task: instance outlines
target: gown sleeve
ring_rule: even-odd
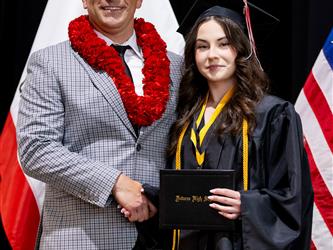
[[[243,243],[244,249],[263,250],[270,249],[279,250],[286,249],[305,250],[310,248],[313,202],[313,192],[311,182],[307,157],[304,149],[301,123],[298,115],[290,103],[281,108],[280,112],[276,112],[267,127],[266,133],[263,137],[263,150],[265,157],[262,163],[264,170],[264,183],[262,187],[245,192],[241,191],[241,214]]]

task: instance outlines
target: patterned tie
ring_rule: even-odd
[[[132,76],[129,68],[125,60],[124,56],[127,49],[131,49],[132,48],[128,45],[125,46],[121,45],[116,45],[112,44],[111,46],[116,50],[121,58],[123,64],[125,68],[125,73],[129,76],[133,83],[134,84]],[[139,126],[136,126],[138,125],[132,123],[132,125],[134,129],[137,136],[138,136],[139,132]]]
[[[127,49],[131,49],[132,48],[128,45],[124,46],[120,45],[116,45],[112,44],[111,46],[116,50],[121,58],[123,64],[125,68],[125,73],[129,76],[133,83],[133,79],[129,68],[126,62],[125,63],[125,58],[124,56]]]

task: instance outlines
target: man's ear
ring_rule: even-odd
[[[143,0],[138,0],[136,4],[136,8],[139,9],[142,5]]]
[[[84,10],[85,9],[87,9],[87,0],[82,0]]]

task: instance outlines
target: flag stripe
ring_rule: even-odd
[[[318,250],[328,250],[332,249],[333,243],[333,238],[331,234],[325,224],[322,217],[317,208],[316,204],[314,204],[313,211],[313,217],[312,236],[312,240]]]
[[[36,200],[39,211],[41,213],[43,203],[44,199],[45,189],[45,184],[33,178],[26,175],[22,172],[25,176],[26,180],[28,183]],[[19,103],[20,95],[19,91],[17,90],[11,106],[10,115],[11,113],[11,119],[14,127],[16,127],[17,116],[18,112]],[[19,158],[17,155],[17,162]],[[19,161],[18,164],[20,165]]]
[[[310,250],[317,250],[317,249],[313,241],[311,241]]]
[[[321,90],[323,95],[324,95],[329,107],[330,107],[331,113],[333,112],[333,90],[332,92],[333,86],[333,72],[331,67],[328,62],[323,50],[321,50],[312,70],[312,73]]]
[[[332,249],[333,243],[333,185],[333,127],[333,69],[333,28],[323,48],[320,52],[304,86],[297,99],[295,107],[301,118],[303,127],[304,135],[306,139],[305,146],[309,161],[312,181],[314,192],[314,199],[312,237],[312,242],[311,249],[325,250]]]
[[[317,120],[313,113],[305,96],[302,89],[296,103],[295,107],[301,118],[302,122],[304,137],[305,135],[309,147],[312,153],[314,161],[328,189],[332,196],[333,192],[333,178],[332,174],[333,170],[332,160],[332,154],[321,130]]]
[[[324,220],[328,228],[332,235],[333,235],[333,198],[331,194],[328,190],[317,168],[313,158],[312,153],[307,143],[305,143],[305,147],[308,157],[310,167],[311,177],[313,187],[314,191],[314,197],[316,205]]]
[[[304,87],[304,93],[318,121],[324,136],[330,148],[331,152],[333,152],[333,129],[332,131],[333,118],[332,113],[328,104],[312,73],[311,72],[308,78]]]
[[[1,167],[1,176],[6,176],[1,181],[1,216],[5,232],[12,248],[16,250],[22,249],[32,249],[34,248],[40,216],[36,201],[34,196],[27,181],[17,160],[17,151],[15,127],[13,123],[11,115],[8,115],[1,137],[0,144],[1,153],[0,157]]]

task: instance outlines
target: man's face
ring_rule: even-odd
[[[143,0],[83,0],[83,6],[88,12],[90,21],[93,25],[95,29],[104,34],[112,39],[113,36],[118,35],[131,34],[133,29],[133,24],[134,14],[137,8],[140,8]]]

